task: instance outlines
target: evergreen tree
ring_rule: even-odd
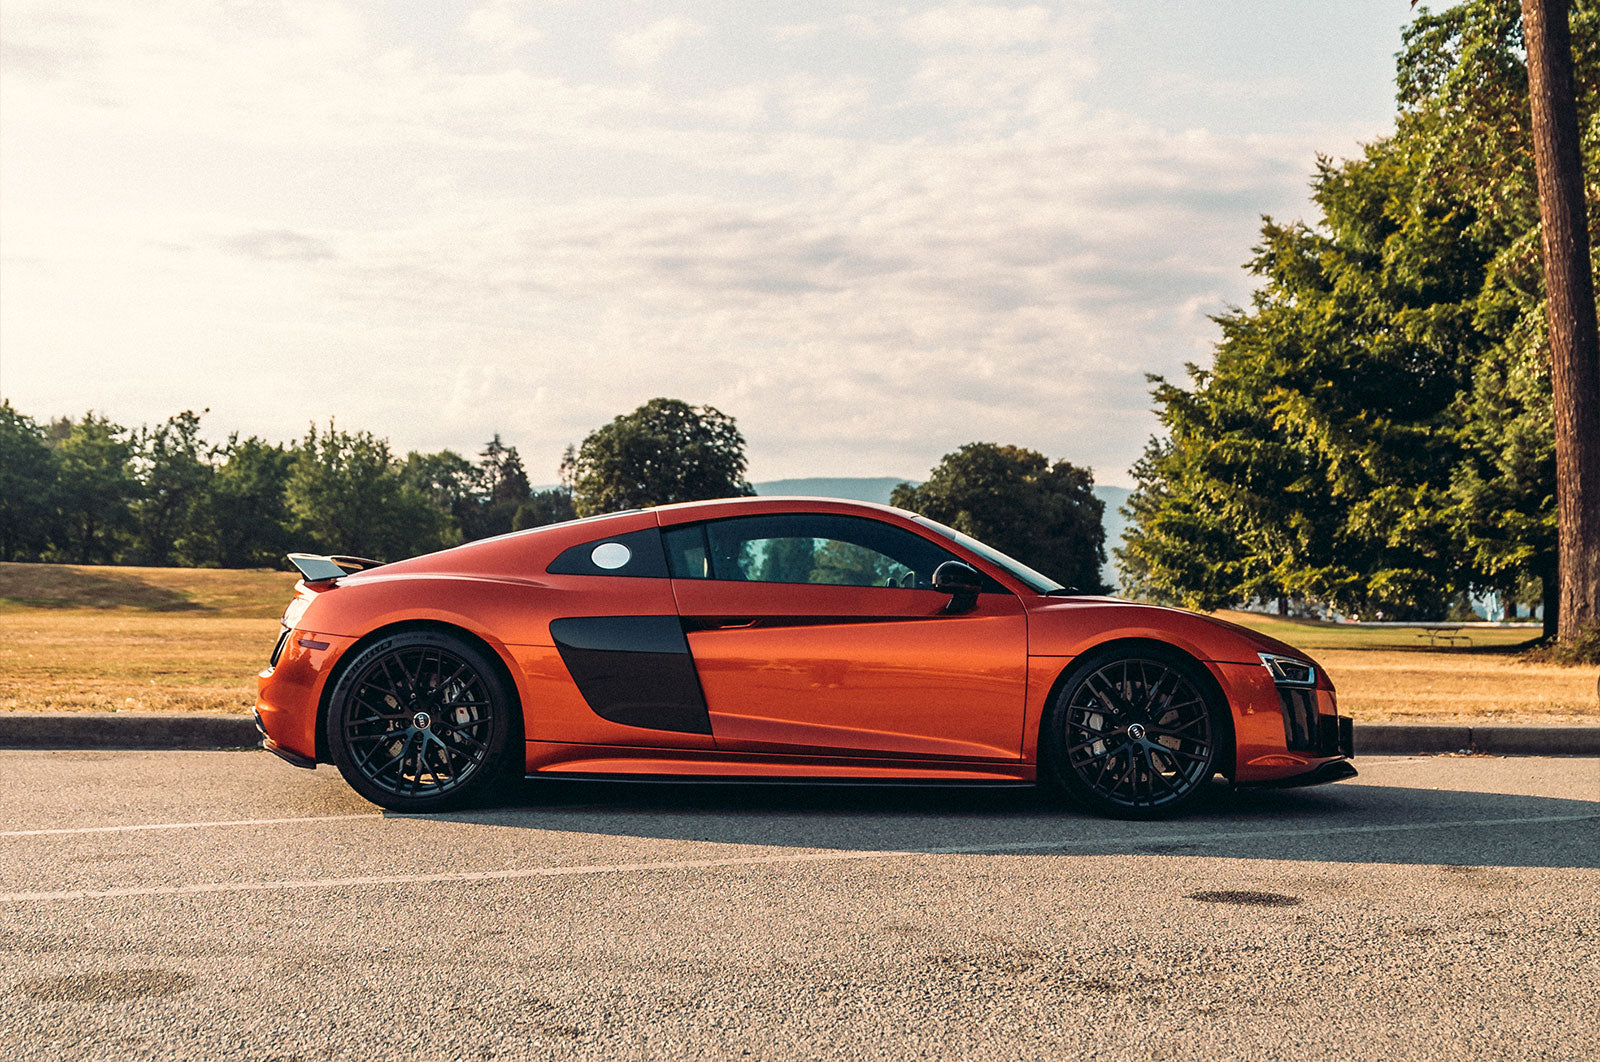
[[[47,443],[45,430],[31,418],[19,413],[8,400],[0,403],[0,561],[37,560],[47,549],[53,525],[57,471],[55,454]]]

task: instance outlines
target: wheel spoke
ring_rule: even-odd
[[[1158,745],[1160,749],[1170,756],[1180,756],[1197,763],[1203,763],[1207,761],[1208,757],[1163,745]]]
[[[1107,751],[1109,751],[1109,743],[1106,742],[1106,736],[1095,736],[1088,740],[1068,748],[1069,755],[1091,748],[1096,744],[1104,743],[1108,745]],[[1107,752],[1100,752],[1089,758],[1096,759],[1107,754]]]

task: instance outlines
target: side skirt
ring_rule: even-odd
[[[525,780],[540,781],[562,780],[604,782],[613,784],[730,786],[737,785],[788,786],[883,787],[990,789],[1036,788],[1037,782],[1018,780],[947,779],[908,776],[901,778],[879,778],[835,776],[823,777],[785,777],[754,775],[646,775],[544,771],[524,775]]]
[[[870,757],[806,756],[536,742],[528,742],[524,773],[530,778],[578,778],[678,782],[888,784],[1010,786],[1035,784],[1037,774],[1035,763]]]

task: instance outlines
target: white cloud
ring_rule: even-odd
[[[498,51],[512,51],[544,40],[544,32],[526,22],[525,4],[518,0],[488,0],[480,6],[471,11],[463,25],[463,31],[472,39]]]
[[[707,28],[701,23],[679,16],[669,16],[637,30],[617,34],[612,40],[611,53],[618,63],[637,70],[648,70],[656,65],[683,42],[707,34]]]
[[[1068,20],[1039,5],[1012,7],[956,2],[916,12],[903,12],[901,22],[901,33],[924,47],[961,49],[1004,48],[1041,44],[1064,35]]]

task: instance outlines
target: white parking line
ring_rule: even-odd
[[[194,822],[142,824],[107,826],[0,831],[0,837],[16,837],[133,832],[219,827],[273,825],[309,822],[342,821],[361,819],[380,819],[385,817],[382,813],[371,812],[358,814],[260,819],[202,821]]]
[[[688,870],[778,864],[820,863],[935,855],[980,854],[1054,849],[1131,848],[1178,844],[1204,845],[1227,841],[1304,836],[1356,835],[1444,829],[1590,821],[1600,822],[1600,814],[1589,814],[1339,827],[1172,834],[1133,838],[1103,838],[1016,842],[880,851],[851,850],[686,860],[538,867],[503,870],[213,883],[95,890],[66,890],[0,894],[0,903],[184,895],[290,891],[361,886],[485,882],[551,877],[582,876],[640,871]]]

